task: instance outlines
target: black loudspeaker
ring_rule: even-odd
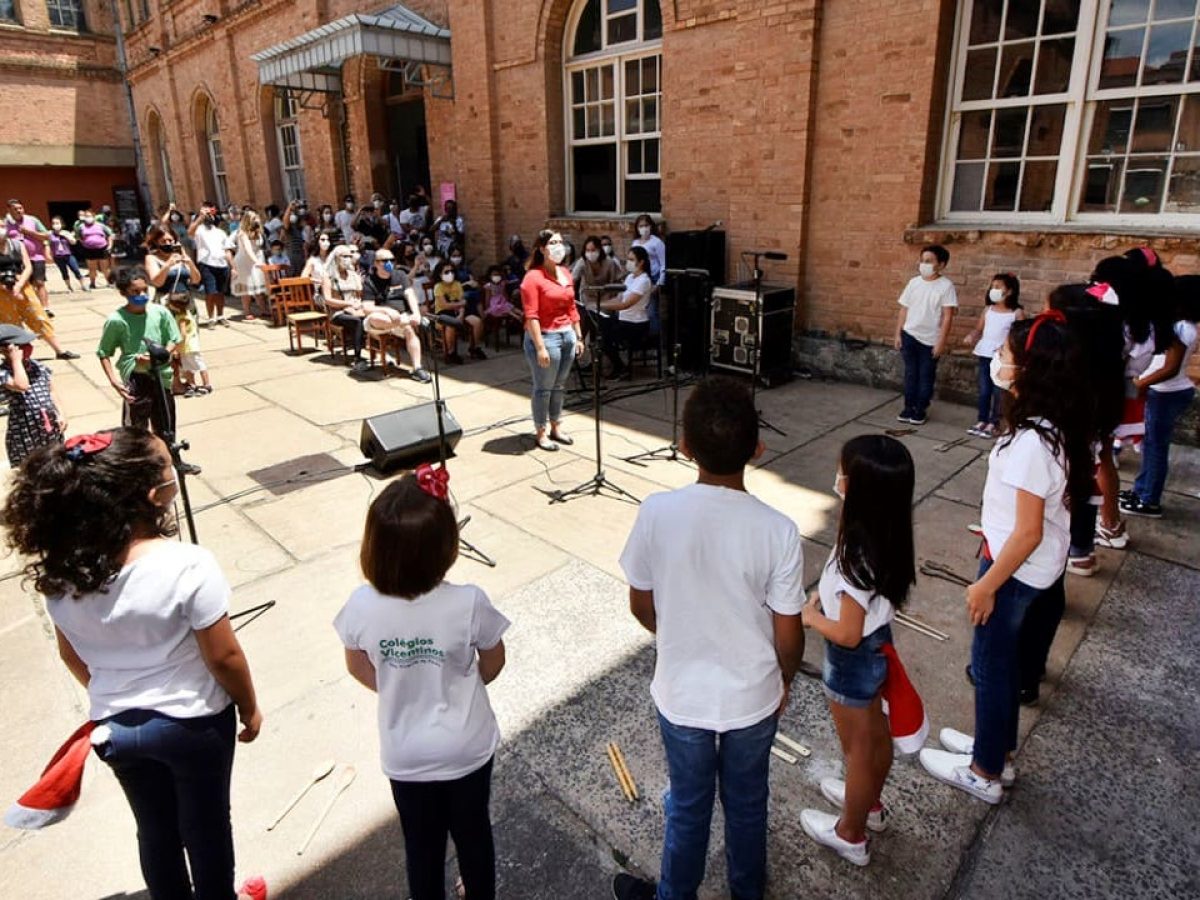
[[[666,235],[667,263],[669,269],[702,269],[711,272],[711,277],[707,280],[694,276],[676,276],[670,292],[679,312],[678,335],[680,347],[680,368],[692,372],[704,372],[708,367],[710,352],[709,346],[710,332],[709,296],[712,286],[724,284],[726,276],[726,233],[715,229],[671,232]]]
[[[439,460],[439,435],[436,406],[433,401],[412,407],[368,418],[363,421],[360,437],[360,450],[364,456],[371,459],[372,467],[381,472],[399,468],[412,468],[422,463],[433,463]],[[462,435],[462,428],[447,408],[443,406],[446,457],[450,458]]]
[[[757,303],[753,282],[741,283],[714,288],[711,306],[711,354],[713,367],[752,375],[757,372],[760,385],[770,388],[791,379],[792,368],[792,338],[794,323],[795,291],[792,287],[761,284],[761,309]]]
[[[715,285],[725,284],[726,278],[726,234],[723,230],[704,230],[669,232],[666,237],[666,247],[667,267],[671,269],[707,269],[711,274],[711,282]]]

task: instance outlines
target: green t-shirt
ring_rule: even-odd
[[[115,363],[122,380],[127,381],[135,371],[150,371],[150,366],[138,366],[136,356],[146,352],[145,339],[167,346],[180,343],[181,337],[174,318],[166,308],[155,304],[147,304],[145,314],[130,313],[125,306],[110,314],[104,325],[97,353],[100,358],[109,358],[119,349],[120,355]],[[158,367],[158,373],[165,385],[170,386],[172,379],[172,370],[169,363]]]

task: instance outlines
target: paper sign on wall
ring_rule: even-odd
[[[443,206],[447,200],[452,200],[456,201],[456,190],[454,182],[444,182],[440,184],[440,201]]]

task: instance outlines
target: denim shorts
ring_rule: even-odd
[[[825,692],[830,700],[844,706],[863,708],[869,707],[882,688],[887,672],[887,662],[882,652],[882,646],[892,641],[890,626],[884,625],[862,639],[857,647],[849,649],[826,640],[822,679]]]
[[[224,294],[228,291],[230,271],[228,267],[216,267],[201,262],[198,266],[202,277],[202,288],[206,295]]]

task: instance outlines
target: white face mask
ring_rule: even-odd
[[[494,275],[490,277],[493,284],[500,284],[503,278],[499,275]]]
[[[332,221],[333,217],[332,213],[327,212],[322,215],[323,220],[326,222]]]
[[[89,225],[94,222],[94,218],[89,216],[82,217],[82,222]]]
[[[844,501],[845,498],[845,492],[842,486],[845,476],[839,471],[835,476],[833,487],[834,494]]]
[[[330,246],[330,242],[328,238],[320,238],[318,243],[321,248],[327,248]]]
[[[642,225],[638,227],[638,231],[639,235],[643,238],[650,236],[651,232],[651,227],[647,225]]]
[[[600,253],[597,251],[591,250],[593,251],[585,251],[585,256],[588,262],[593,263],[597,262],[600,257]]]
[[[298,216],[293,214],[289,216],[289,221],[292,225],[293,224],[297,223],[298,219]]]
[[[925,262],[920,262],[918,268],[919,273],[923,278],[927,278],[933,275],[935,270],[934,264]]]
[[[603,251],[607,257],[613,257],[614,253],[612,245],[603,245]]]
[[[445,271],[442,276],[442,281],[446,283],[452,283],[455,279],[455,274],[451,271]]]
[[[567,249],[565,244],[560,243],[547,246],[547,252],[551,260],[556,264],[561,263],[565,258],[567,254]]]
[[[637,270],[637,263],[633,260],[626,260],[626,271],[631,274],[634,274]]]
[[[461,265],[463,260],[461,256],[453,256],[449,259],[453,265],[457,266]]]
[[[422,246],[422,252],[427,256],[432,254],[433,248],[432,244],[426,244]]]
[[[1012,370],[1016,368],[1014,365],[1004,363],[998,355],[992,357],[989,367],[990,372],[990,376],[995,386],[1006,391],[1011,390],[1015,380],[1016,379],[1004,377],[1002,373],[1005,370]]]
[[[988,293],[988,299],[993,303],[1000,303],[1004,298],[1004,291],[1001,289],[991,288]]]

